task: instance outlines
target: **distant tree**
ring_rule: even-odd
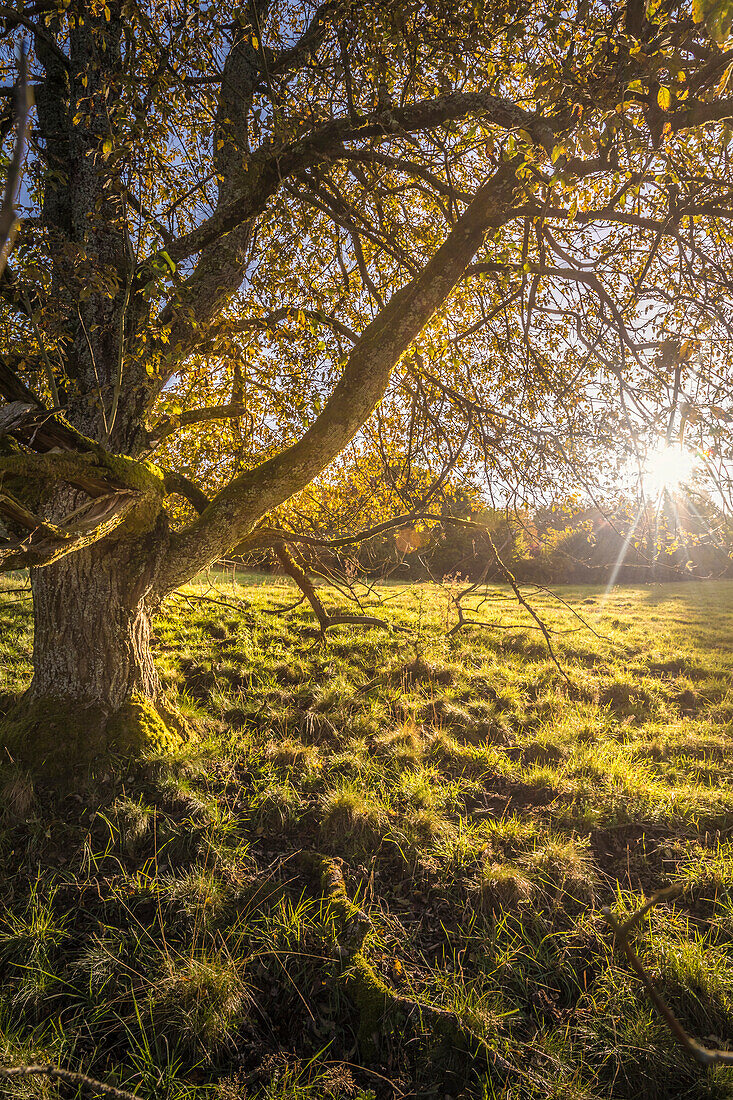
[[[8,534],[0,546],[3,569],[31,566],[35,622],[34,675],[22,712],[3,734],[22,760],[83,762],[104,749],[167,736],[150,646],[151,616],[162,598],[235,547],[267,541],[266,523],[297,529],[306,493],[328,493],[327,467],[355,439],[377,471],[388,438],[468,462],[501,494],[520,475],[550,487],[573,462],[589,484],[597,455],[609,470],[614,449],[666,424],[694,395],[700,348],[722,373],[731,297],[730,49],[728,5],[680,0],[539,0],[361,0],[252,0],[231,9],[185,0],[35,0],[1,12],[2,67],[11,83],[18,41],[26,37],[35,100],[19,242],[0,282],[1,514]],[[6,85],[2,135],[11,142],[12,101]]]

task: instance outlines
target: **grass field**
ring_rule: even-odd
[[[156,655],[167,689],[198,733],[176,760],[151,760],[94,775],[82,792],[55,798],[6,762],[0,782],[0,1063],[50,1060],[135,1091],[146,1100],[457,1097],[733,1098],[733,1069],[699,1067],[676,1045],[613,939],[601,909],[630,913],[653,891],[674,881],[688,884],[684,897],[657,906],[641,924],[636,949],[690,1034],[711,1045],[733,1046],[733,582],[600,591],[580,588],[530,594],[532,605],[551,630],[557,668],[536,625],[505,588],[490,588],[480,603],[484,624],[446,636],[456,619],[449,592],[431,585],[385,586],[365,606],[402,630],[336,628],[322,641],[303,605],[286,615],[271,614],[298,595],[282,580],[253,577],[234,587],[220,574],[168,600],[156,626]],[[31,634],[29,605],[19,577],[0,594],[0,707],[7,707],[28,681]],[[12,1097],[75,1096],[74,1089],[37,1079],[9,1085]]]

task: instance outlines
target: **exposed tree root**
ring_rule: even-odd
[[[382,1039],[390,1033],[409,1031],[428,1035],[437,1046],[439,1061],[457,1055],[463,1071],[496,1073],[503,1078],[522,1078],[543,1091],[552,1092],[550,1084],[532,1070],[519,1067],[492,1048],[454,1012],[423,1003],[390,989],[370,964],[363,951],[364,941],[371,927],[369,916],[349,899],[344,882],[341,860],[313,855],[310,869],[318,881],[327,905],[327,915],[333,923],[335,953],[341,964],[340,983],[359,1014],[358,1041],[361,1055],[367,1063],[378,1058]]]

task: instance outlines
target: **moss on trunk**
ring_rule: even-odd
[[[120,707],[110,713],[98,705],[80,706],[77,702],[62,698],[47,697],[29,701],[21,700],[0,723],[0,752],[20,765],[50,780],[65,780],[89,770],[91,766],[112,754],[119,754],[127,758],[138,758],[149,753],[162,753],[175,751],[187,736],[183,722],[173,722],[169,713],[142,696],[133,696]]]

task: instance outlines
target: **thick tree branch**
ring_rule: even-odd
[[[105,454],[99,445],[72,427],[61,415],[60,410],[48,410],[33,391],[22,382],[0,357],[0,394],[10,402],[0,410],[0,435],[9,434],[35,452],[43,453],[53,451]],[[15,426],[8,426],[14,417],[16,421]],[[21,406],[26,412],[20,417]]]
[[[15,203],[20,183],[26,143],[31,100],[28,78],[25,49],[22,45],[20,57],[20,69],[14,107],[16,130],[15,144],[8,171],[3,199],[0,209],[0,278],[4,270],[15,239],[18,221],[15,209]]]
[[[665,119],[674,133],[713,121],[723,121],[733,118],[733,98],[729,98],[712,102],[700,102],[688,104],[682,109],[676,110],[667,115]]]
[[[24,12],[6,5],[0,5],[0,18],[6,21],[10,25],[22,25],[32,33],[37,40],[50,50],[61,64],[68,68],[70,64],[69,59],[60,48],[54,37],[41,26],[36,23]]]
[[[354,122],[350,117],[336,119],[285,146],[275,144],[261,149],[252,155],[242,178],[240,194],[193,230],[170,244],[169,253],[176,262],[194,255],[218,238],[259,214],[284,179],[298,171],[319,163],[325,158],[336,156],[343,143],[373,138],[385,140],[430,129],[475,115],[507,129],[524,129],[544,149],[550,152],[554,144],[555,130],[552,121],[518,107],[511,101],[485,92],[455,93],[376,113]]]
[[[200,515],[210,504],[210,499],[196,483],[178,472],[165,470],[164,475],[164,489],[168,495],[177,495],[188,501]]]
[[[313,53],[322,42],[334,22],[333,16],[337,16],[341,11],[345,10],[345,6],[333,0],[327,0],[316,9],[309,24],[297,42],[291,47],[273,55],[272,59],[268,63],[268,70],[271,76],[281,76],[292,70],[302,63],[305,58]]]
[[[383,395],[394,365],[452,291],[483,240],[487,230],[505,223],[512,215],[518,185],[514,165],[505,162],[480,189],[443,244],[417,276],[393,296],[361,336],[348,359],[343,374],[322,412],[300,441],[266,463],[241,476],[222,490],[194,525],[174,536],[162,582],[164,592],[175,587],[194,571],[207,566],[239,542],[261,516],[297,492],[337,456],[363,424]]]
[[[8,456],[0,456],[0,480],[4,476],[33,479],[50,484],[57,481],[62,481],[81,490],[93,498],[108,496],[112,492],[131,490],[147,492],[162,492],[164,475],[160,470],[121,456],[108,455],[99,448],[98,453],[79,454],[70,452],[46,454],[38,454],[21,452]]]
[[[12,357],[0,354],[0,395],[10,402],[28,402],[42,409],[43,405],[41,400],[19,377],[16,371],[21,365],[28,364],[25,356],[16,356]],[[37,366],[42,369],[40,362]]]

